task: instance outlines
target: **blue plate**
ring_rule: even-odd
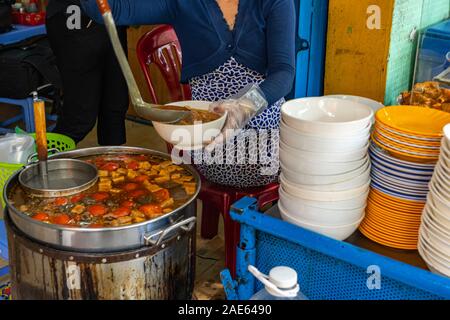
[[[404,182],[411,181],[424,182],[428,182],[432,179],[432,174],[428,175],[418,175],[410,174],[399,171],[393,170],[380,164],[380,163],[373,161],[372,163],[372,167],[377,169],[379,171],[388,176],[391,176],[396,179],[401,179],[406,181]]]
[[[379,184],[374,181],[372,181],[372,188],[373,188],[381,192],[391,196],[394,197],[401,199],[413,201],[426,202],[427,198],[426,196],[423,197],[413,196],[406,194],[398,192],[391,191],[379,185]]]

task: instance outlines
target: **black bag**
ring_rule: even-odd
[[[32,91],[36,91],[40,88],[49,84],[57,89],[61,89],[61,82],[54,55],[48,43],[46,35],[33,37],[17,43],[4,46],[0,46],[0,97],[15,99],[23,99],[28,97]]]
[[[4,1],[0,0],[0,34],[2,33],[9,32],[12,28],[12,11],[11,4],[8,0]]]

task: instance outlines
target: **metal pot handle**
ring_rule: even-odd
[[[38,161],[34,159],[37,158],[38,154],[36,153],[32,153],[27,159],[27,163],[28,165],[31,164],[38,162]],[[52,148],[48,150],[48,153],[53,153],[51,152],[58,153],[60,152],[60,150],[56,148]]]
[[[181,229],[187,232],[191,231],[194,226],[195,226],[196,222],[196,217],[191,217],[187,219],[170,226],[167,228],[154,234],[148,235],[144,235],[144,242],[146,246],[159,246],[166,236],[172,232],[178,229]]]

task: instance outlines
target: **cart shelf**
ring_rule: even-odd
[[[277,206],[265,214],[257,211],[256,199],[244,198],[233,205],[231,217],[241,224],[241,236],[238,248],[237,265],[237,279],[233,281],[227,269],[220,273],[228,299],[236,299],[247,300],[262,287],[247,270],[249,264],[256,266],[260,271],[267,273],[275,266],[284,265],[295,269],[299,275],[299,282],[302,292],[311,300],[425,300],[450,299],[450,279],[430,273],[416,252],[391,250],[373,243],[357,233],[346,242],[334,240],[283,221],[277,217]],[[372,280],[379,275],[380,286],[372,286]]]

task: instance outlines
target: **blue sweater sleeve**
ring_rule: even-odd
[[[133,25],[156,24],[170,24],[176,17],[176,0],[108,0],[117,25]],[[95,0],[81,0],[82,6],[87,15],[88,15],[97,22],[103,23],[103,21]]]
[[[293,0],[275,0],[270,10],[267,22],[267,45],[268,67],[267,76],[264,82],[260,86],[265,95],[269,105],[274,103],[289,93],[293,84],[295,76],[295,39],[296,29],[295,31],[296,19],[295,8]]]

